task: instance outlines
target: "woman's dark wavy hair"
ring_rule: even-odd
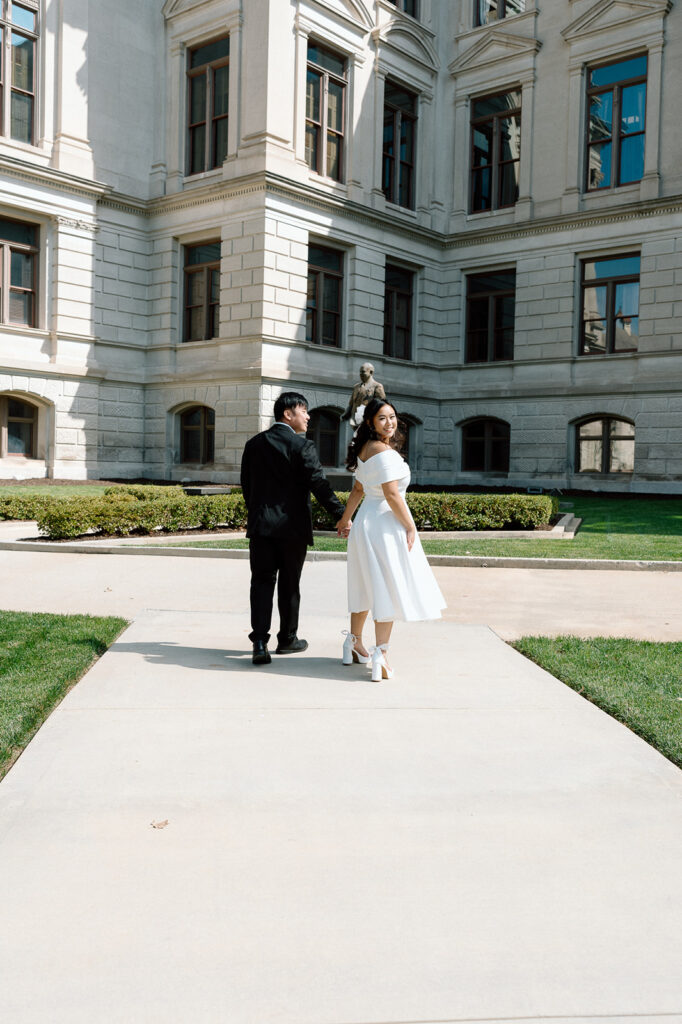
[[[367,404],[365,408],[362,421],[348,447],[346,463],[346,468],[352,472],[357,468],[358,454],[369,440],[377,440],[379,436],[373,428],[373,422],[376,415],[383,406],[388,405],[398,414],[393,403],[386,399],[372,398]],[[391,447],[400,453],[404,442],[404,434],[400,426],[400,422],[398,418],[398,427],[393,437],[389,442]]]

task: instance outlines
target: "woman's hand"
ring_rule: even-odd
[[[412,525],[406,529],[406,533],[407,541],[408,551],[411,551],[416,539],[416,529],[414,525]]]

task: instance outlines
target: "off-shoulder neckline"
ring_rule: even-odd
[[[374,458],[383,455],[393,452],[395,454],[397,454],[394,449],[388,448],[387,447],[386,451],[378,452],[368,458],[364,460],[360,459],[359,455],[357,460],[359,464],[365,465]]]

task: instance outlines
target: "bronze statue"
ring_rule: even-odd
[[[354,386],[348,406],[340,419],[350,421],[351,426],[358,427],[361,423],[365,405],[373,398],[386,399],[384,386],[373,378],[374,367],[371,363],[367,362],[360,367],[360,381]]]

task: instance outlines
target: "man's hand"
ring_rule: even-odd
[[[351,521],[343,517],[339,519],[336,525],[337,535],[339,537],[347,538],[349,535],[351,527]]]

